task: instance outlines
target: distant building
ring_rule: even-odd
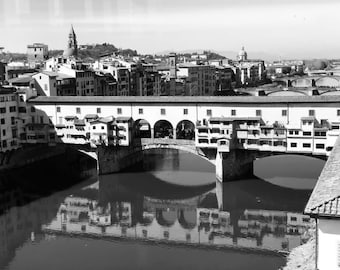
[[[5,81],[7,81],[7,63],[3,62],[0,61],[0,85],[4,84]]]
[[[192,96],[208,96],[213,95],[216,89],[215,82],[215,67],[207,65],[180,64],[178,68],[178,78],[185,80],[185,94]]]
[[[78,49],[76,36],[75,32],[73,28],[73,25],[71,25],[70,34],[69,32],[67,48],[64,51],[63,56],[67,57],[74,56],[76,57],[78,54]]]
[[[44,61],[48,59],[48,45],[47,45],[40,43],[35,43],[32,45],[27,45],[27,60],[29,64],[31,67],[35,67],[43,64]]]
[[[58,74],[53,72],[43,71],[32,76],[32,79],[33,77],[35,83],[35,87],[39,95],[53,96],[57,96],[57,78]]]
[[[236,66],[239,70],[240,71],[237,78],[236,77],[239,86],[256,86],[261,84],[265,82],[266,78],[265,68],[264,61],[260,60],[248,59],[248,55],[246,51],[245,52],[244,47],[243,46],[237,57],[237,61],[235,64]]]
[[[18,148],[19,144],[18,120],[18,97],[16,93],[16,88],[6,88],[0,87],[0,153],[2,153]],[[0,163],[2,163],[2,160],[0,160]]]

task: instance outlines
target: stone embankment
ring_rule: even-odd
[[[295,269],[304,270],[315,270],[315,226],[314,226],[308,230],[307,234],[307,238],[308,238],[307,242],[302,245],[297,247],[292,250],[287,258],[287,262],[286,266],[281,269],[284,270],[297,270]]]

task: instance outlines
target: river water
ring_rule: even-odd
[[[41,188],[43,181],[58,181],[51,172],[38,181],[39,189],[23,183],[36,183],[34,179],[24,173],[7,178],[0,186],[1,193],[0,198],[0,269],[12,270],[27,269],[225,269],[278,269],[285,264],[284,254],[305,241],[305,233],[312,222],[302,212],[317,178],[321,171],[325,161],[299,156],[285,156],[271,157],[256,161],[253,178],[221,184],[215,180],[214,166],[205,160],[191,154],[175,150],[162,150],[145,152],[143,168],[135,168],[126,172],[101,176],[94,176],[71,186]]]

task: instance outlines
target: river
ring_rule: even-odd
[[[42,183],[59,181],[61,176],[50,173],[40,177],[39,181],[32,176],[22,173],[0,178],[0,269],[10,270],[29,269],[145,269],[278,269],[285,264],[284,254],[305,241],[304,234],[312,222],[302,212],[325,161],[299,156],[278,156],[258,160],[255,164],[254,177],[222,184],[215,179],[214,165],[199,157],[176,150],[149,150],[145,153],[143,166],[133,168],[126,172],[100,176],[93,176],[78,183],[60,186],[48,185],[42,189]],[[63,181],[70,182],[65,174]]]

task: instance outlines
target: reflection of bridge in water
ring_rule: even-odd
[[[297,198],[308,197],[309,191],[295,191],[291,189],[276,186],[259,179],[248,180],[223,184],[216,182],[216,189],[211,190],[212,186],[188,188],[180,195],[183,188],[159,181],[156,189],[151,188],[157,179],[142,183],[138,186],[144,186],[144,191],[135,186],[136,180],[128,182],[124,178],[112,179],[108,176],[100,179],[99,190],[85,190],[66,198],[54,220],[44,226],[45,232],[61,232],[67,234],[96,235],[102,237],[125,238],[186,244],[225,247],[236,247],[272,250],[289,250],[304,241],[302,235],[309,225],[309,218],[299,213],[303,207]],[[290,195],[293,200],[283,205],[281,204],[288,199]],[[277,199],[277,193],[285,199]],[[252,189],[258,185],[260,189]],[[175,194],[172,198],[168,194]],[[163,190],[168,192],[158,192]]]

